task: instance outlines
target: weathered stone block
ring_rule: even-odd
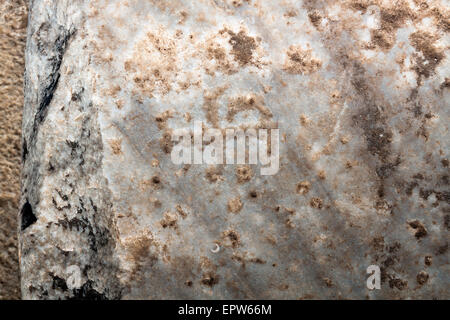
[[[140,298],[265,298],[448,298],[448,234],[449,228],[448,145],[448,12],[440,1],[421,3],[417,1],[321,1],[60,1],[31,1],[26,58],[23,152],[24,164],[20,242],[22,293],[25,298]],[[261,175],[261,164],[183,165],[173,163],[174,135],[180,127],[191,131],[196,121],[203,121],[203,129],[279,129],[279,170],[273,175]],[[381,289],[369,290],[366,284],[368,266],[377,264],[381,271]]]

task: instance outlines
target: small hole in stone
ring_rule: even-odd
[[[152,182],[155,184],[159,184],[160,182],[160,178],[158,176],[154,176],[152,179]]]
[[[21,230],[23,231],[31,225],[37,221],[37,219],[33,212],[32,208],[29,202],[27,201],[22,208],[21,213]]]
[[[256,198],[257,198],[257,192],[253,190],[254,191],[250,191],[249,195],[251,196],[249,197]]]

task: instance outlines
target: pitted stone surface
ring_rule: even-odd
[[[77,1],[31,1],[26,58],[24,128],[24,155],[20,247],[23,297],[30,298],[152,299],[159,298],[258,298],[262,299],[361,298],[448,298],[448,251],[449,209],[448,166],[449,71],[447,54],[449,13],[444,1],[253,1]],[[207,128],[278,128],[280,132],[280,168],[276,175],[262,176],[257,165],[175,165],[170,158],[173,131],[201,120]],[[382,289],[370,291],[366,286],[366,268],[371,265],[381,266]]]

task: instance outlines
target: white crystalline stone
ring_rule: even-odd
[[[312,4],[308,1],[74,1],[62,0],[49,7],[44,1],[31,1],[26,58],[25,105],[23,127],[24,160],[20,241],[22,292],[24,298],[150,299],[323,298],[449,298],[446,282],[449,219],[448,158],[448,68],[445,6],[438,1],[427,8],[407,2],[394,5],[385,2],[369,7],[365,1],[348,1]],[[261,175],[261,164],[176,164],[172,161],[173,135],[181,128],[194,133],[194,123],[201,121],[205,133],[208,129],[279,130],[279,169],[274,175]],[[368,290],[366,269],[373,264],[381,269],[381,290]],[[268,150],[277,144],[274,138]]]

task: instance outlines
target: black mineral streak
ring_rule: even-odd
[[[40,124],[44,121],[46,117],[48,112],[48,108],[53,98],[54,93],[57,87],[60,76],[60,69],[63,57],[70,39],[75,32],[76,31],[68,31],[64,30],[62,26],[59,26],[60,32],[54,44],[53,50],[54,54],[49,58],[50,66],[51,71],[48,76],[42,83],[48,83],[46,87],[40,92],[40,97],[37,111],[35,115],[33,126],[33,130],[31,135],[31,139],[34,140],[37,134]]]
[[[37,220],[36,216],[34,214],[31,206],[29,202],[27,201],[22,208],[21,213],[21,230],[23,231],[31,225],[35,223]]]

